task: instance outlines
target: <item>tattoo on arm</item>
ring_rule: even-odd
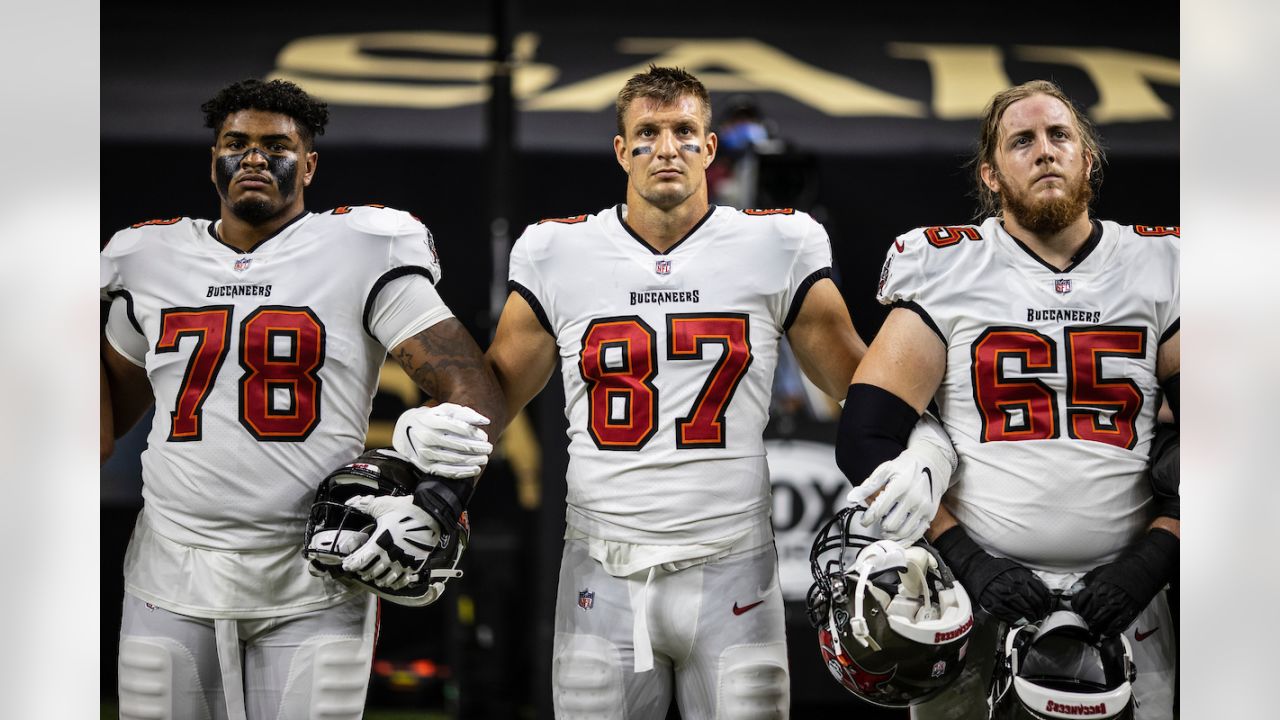
[[[492,370],[486,366],[480,348],[458,320],[451,318],[440,322],[415,335],[394,348],[392,354],[418,386],[433,400],[468,406],[489,418],[491,422],[485,429],[491,441],[495,441],[507,424],[504,398]]]

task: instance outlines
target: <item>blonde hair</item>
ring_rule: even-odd
[[[1092,160],[1089,182],[1095,196],[1102,181],[1102,167],[1105,157],[1101,139],[1094,125],[1056,83],[1044,80],[1033,80],[1004,90],[993,96],[985,108],[981,122],[977,151],[971,162],[979,207],[975,219],[980,220],[1001,213],[1002,205],[999,194],[991,190],[983,181],[981,169],[984,164],[989,164],[994,170],[998,168],[995,157],[999,136],[999,125],[1005,111],[1014,103],[1035,95],[1046,95],[1060,100],[1071,112],[1083,150]]]

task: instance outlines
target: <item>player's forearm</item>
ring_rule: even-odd
[[[492,442],[497,439],[506,425],[509,417],[503,395],[497,381],[474,340],[458,320],[451,318],[438,323],[410,338],[394,348],[393,355],[418,386],[434,401],[453,403],[471,408],[488,418],[491,423],[483,428]]]
[[[949,511],[945,505],[939,505],[938,510],[925,536],[927,541],[932,542],[948,530],[958,525],[958,521]]]
[[[104,340],[100,364],[104,395],[100,412],[105,416],[110,413],[109,430],[113,439],[118,439],[130,430],[154,402],[151,387],[145,370],[127,361],[107,345]]]
[[[1178,519],[1161,516],[1154,519],[1148,527],[1148,531],[1159,529],[1166,531],[1180,539],[1180,520]]]

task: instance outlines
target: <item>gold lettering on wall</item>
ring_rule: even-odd
[[[1012,85],[1003,67],[1003,54],[996,46],[990,45],[933,43],[929,44],[892,42],[887,45],[890,57],[918,60],[928,63],[933,86],[932,103],[933,114],[940,119],[966,119],[980,117],[990,96]]]
[[[268,77],[290,80],[330,102],[363,105],[439,109],[478,104],[487,101],[490,92],[488,84],[492,71],[493,38],[487,34],[432,32],[387,32],[305,37],[288,43],[277,56],[277,69]],[[531,62],[539,40],[535,34],[523,33],[513,40],[513,59],[520,65],[513,77],[513,91],[517,97],[531,96],[554,83],[560,73],[553,66]],[[446,56],[446,59],[389,57],[378,52],[420,53]]]
[[[888,42],[888,57],[926,62],[933,90],[928,103],[886,91],[847,76],[810,65],[770,45],[751,38],[708,39],[622,38],[617,45],[620,54],[644,56],[641,61],[554,88],[561,71],[550,64],[534,62],[540,38],[524,32],[513,40],[513,91],[524,111],[597,113],[609,109],[627,78],[653,64],[682,66],[697,75],[711,91],[781,94],[832,117],[978,118],[990,96],[1012,84],[1004,68],[1006,56],[997,45],[981,44]],[[426,109],[443,109],[478,105],[488,100],[493,40],[489,34],[421,31],[310,36],[292,41],[280,51],[272,78],[291,79],[331,103]],[[1112,48],[1023,45],[1013,50],[1018,60],[1074,66],[1084,71],[1096,86],[1099,100],[1088,112],[1100,124],[1171,119],[1175,110],[1157,95],[1152,85],[1179,86],[1180,75],[1178,59]]]
[[[548,111],[600,111],[613,105],[618,91],[630,76],[646,69],[650,63],[683,67],[699,77],[710,91],[770,92],[785,95],[831,116],[868,116],[925,117],[923,103],[871,87],[850,78],[809,65],[773,47],[753,39],[706,39],[688,40],[633,38],[620,41],[620,50],[627,54],[650,54],[643,62],[543,93],[525,102],[524,109]]]
[[[1077,66],[1086,72],[1097,88],[1100,101],[1087,110],[1095,122],[1104,123],[1160,120],[1173,118],[1173,109],[1154,92],[1150,83],[1178,86],[1181,80],[1178,60],[1155,55],[1108,48],[1029,46],[1021,46],[1017,48],[1017,57],[1027,60]]]

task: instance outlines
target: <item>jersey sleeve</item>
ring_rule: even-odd
[[[887,250],[885,260],[880,273],[877,290],[877,300],[884,305],[920,304],[923,299],[923,292],[926,281],[924,262],[925,244],[917,231],[912,231],[897,237]]]
[[[786,303],[787,313],[783,321],[783,327],[788,329],[794,321],[810,288],[821,279],[832,277],[832,251],[828,234],[823,226],[805,213],[797,213],[800,237],[789,275],[789,296]]]
[[[102,330],[106,339],[121,356],[136,365],[143,366],[148,342],[135,316],[132,296],[126,287],[117,259],[118,254],[136,243],[136,233],[126,236],[127,231],[121,231],[114,236],[100,253],[100,301],[110,303],[107,322]]]
[[[391,350],[414,335],[444,320],[454,316],[430,281],[421,275],[409,274],[390,281],[375,297],[369,313],[369,331],[386,349]]]
[[[513,245],[509,260],[508,285],[510,291],[521,295],[530,306],[540,323],[549,334],[556,336],[546,312],[547,289],[535,263],[534,257],[538,249],[546,244],[543,234],[548,232],[537,225],[530,225]]]
[[[111,302],[107,322],[103,330],[106,340],[121,356],[136,366],[145,367],[145,356],[149,346],[146,338],[137,327],[131,307],[131,301],[127,295],[117,295]]]
[[[1158,309],[1161,334],[1159,340],[1162,342],[1172,336],[1178,331],[1180,324],[1180,238],[1176,236],[1167,239],[1167,254],[1169,258],[1169,266],[1166,271],[1171,280],[1171,287],[1169,297],[1159,304]]]
[[[419,220],[407,212],[399,211],[392,211],[397,215],[398,224],[392,237],[389,261],[391,269],[400,268],[421,268],[426,270],[433,284],[438,284],[442,277],[442,268],[433,236],[428,228]]]

